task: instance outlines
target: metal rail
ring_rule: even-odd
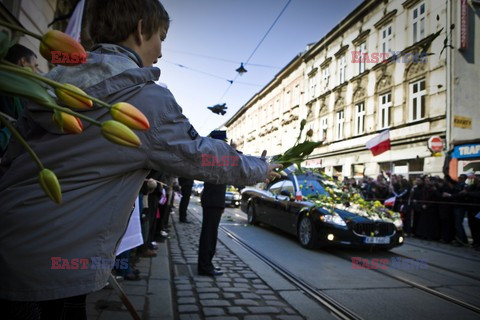
[[[435,268],[439,269],[465,277],[469,279],[473,279],[477,281],[480,281],[480,277],[478,277],[474,275],[463,272],[457,270],[453,270],[440,265],[429,262],[428,263],[429,268],[431,266]],[[417,258],[410,257],[403,254],[395,253],[392,252],[394,255],[405,258],[414,260]]]
[[[476,262],[480,262],[480,259],[465,257],[461,255],[450,252],[449,252],[442,250],[428,247],[417,244],[415,244],[404,242],[403,246],[404,245],[407,245],[416,247],[424,249],[431,251],[439,252],[440,253],[445,254],[459,258],[467,260]]]
[[[363,320],[363,318],[338,302],[329,296],[313,287],[294,275],[290,272],[268,257],[258,251],[249,245],[239,237],[220,225],[219,229],[223,231],[227,236],[247,250],[280,274],[287,280],[304,292],[306,294],[326,308],[330,313],[339,319],[352,320]]]
[[[480,315],[480,307],[478,307],[445,294],[439,291],[435,290],[423,285],[411,280],[398,276],[391,274],[381,269],[368,269],[374,271],[388,277],[398,281],[406,284],[412,287],[428,293],[432,295],[436,296],[450,302],[462,307],[470,310]],[[346,257],[343,255],[333,254],[329,252],[331,254],[344,260],[351,261],[350,257]]]

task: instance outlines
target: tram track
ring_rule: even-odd
[[[444,250],[428,247],[417,244],[409,243],[405,242],[404,245],[411,246],[423,249],[430,251],[432,251],[444,254],[469,261],[480,262],[480,257],[479,259],[475,258],[467,257],[451,252],[446,251]]]
[[[391,274],[385,270],[381,269],[368,269],[381,274],[395,280],[406,284],[412,287],[422,291],[440,298],[454,304],[474,312],[480,315],[480,307],[478,307],[469,303],[465,302],[436,290],[412,280],[407,279],[401,276]],[[324,251],[332,255],[347,261],[351,262],[351,257],[336,253],[336,255],[328,251]],[[391,253],[400,257],[404,257],[410,259],[416,259],[401,254]],[[448,271],[457,274],[456,272],[440,266],[435,266]],[[466,274],[461,274],[471,279],[472,277]],[[431,265],[429,262],[429,266]],[[474,278],[478,279],[477,277]]]
[[[480,277],[460,271],[456,270],[453,270],[443,266],[434,263],[428,262],[428,266],[430,267],[434,267],[451,273],[465,277],[469,279],[473,279],[480,282]],[[408,256],[403,254],[391,252],[393,254],[398,257],[406,258],[408,259],[415,260],[416,258]]]
[[[268,265],[311,298],[323,306],[333,315],[340,319],[362,319],[362,317],[354,312],[323,292],[315,288],[293,274],[278,263],[249,245],[246,241],[242,240],[239,236],[228,230],[221,225],[220,228],[227,236]],[[444,300],[480,315],[480,308],[472,304],[463,301],[422,284],[404,277],[392,274],[381,269],[371,269],[371,270],[428,294]],[[467,277],[470,279],[480,280],[480,278],[459,272],[455,272],[447,268],[437,265],[431,265],[437,268]],[[351,262],[351,257],[339,254],[334,254],[328,251],[324,251],[331,255]],[[391,253],[397,256],[411,259],[415,259],[401,254]]]
[[[267,256],[257,250],[251,246],[239,236],[228,230],[224,227],[220,225],[219,229],[235,242],[254,255],[259,259],[281,275],[288,281],[301,290],[305,294],[324,307],[334,316],[339,319],[352,320],[363,320],[362,317],[323,292],[318,290],[293,274],[289,271]]]

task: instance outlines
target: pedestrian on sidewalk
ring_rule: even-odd
[[[262,181],[267,182],[280,175],[274,171],[281,165],[268,165],[264,158],[240,155],[226,143],[217,140],[201,137],[186,118],[169,90],[156,84],[161,71],[153,66],[161,55],[161,48],[169,27],[170,16],[158,0],[89,0],[86,16],[89,35],[94,44],[86,62],[75,66],[57,66],[46,76],[62,83],[69,83],[108,103],[127,102],[137,107],[150,121],[149,130],[136,133],[141,141],[139,148],[127,148],[110,142],[103,138],[97,126],[84,123],[83,133],[75,135],[63,133],[52,123],[52,113],[34,102],[29,102],[23,115],[17,123],[17,128],[35,152],[40,156],[45,167],[54,171],[62,187],[62,205],[52,202],[38,185],[38,165],[32,161],[16,140],[11,141],[0,167],[0,275],[0,307],[3,318],[28,318],[27,313],[35,314],[34,320],[86,319],[85,299],[87,294],[104,288],[111,273],[111,268],[63,268],[81,259],[113,260],[118,245],[127,227],[133,204],[145,179],[152,169],[219,184],[239,183],[249,185]],[[201,167],[203,153],[217,158],[238,156],[238,166]],[[96,106],[81,113],[99,122],[111,119],[108,109]],[[59,256],[62,260],[62,270],[52,267]],[[55,315],[45,314],[54,305]]]
[[[180,201],[179,208],[179,221],[182,223],[189,223],[189,222],[187,218],[187,210],[191,195],[193,186],[193,179],[192,179],[180,177],[178,179],[181,190],[182,197]]]
[[[215,276],[219,276],[224,273],[213,265],[212,261],[216,251],[217,240],[218,236],[218,229],[221,218],[225,208],[225,202],[226,184],[214,184],[205,182],[203,191],[201,196],[202,214],[202,225],[199,243],[198,263],[197,267],[199,275]],[[225,131],[212,131],[209,136],[210,138],[226,141],[226,135]]]

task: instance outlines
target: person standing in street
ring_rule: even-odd
[[[224,273],[220,269],[215,267],[212,262],[213,258],[215,254],[218,235],[218,227],[225,208],[225,202],[226,184],[214,184],[205,182],[201,196],[202,214],[202,225],[199,243],[198,262],[198,275],[215,276],[220,276]],[[225,131],[212,131],[209,136],[212,138],[226,141],[226,136]]]
[[[180,223],[189,223],[188,219],[187,218],[187,210],[191,195],[193,186],[193,179],[192,179],[180,177],[178,178],[181,189],[181,191],[182,197],[180,201],[179,208],[179,219]]]

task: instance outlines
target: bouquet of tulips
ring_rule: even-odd
[[[88,95],[79,88],[67,83],[59,83],[34,73],[26,68],[21,67],[8,62],[3,59],[12,43],[5,32],[0,32],[0,94],[11,96],[17,96],[29,99],[48,109],[52,110],[52,122],[64,132],[71,134],[81,134],[83,130],[82,121],[86,121],[100,127],[100,131],[105,138],[114,143],[130,147],[139,147],[141,143],[139,137],[131,130],[149,130],[149,122],[142,112],[129,103],[121,102],[111,105]],[[60,64],[67,66],[77,65],[86,61],[87,53],[80,43],[68,35],[57,30],[50,30],[42,36],[0,20],[0,25],[36,38],[40,41],[39,51],[44,58],[51,62],[52,52],[61,53],[73,58],[64,63],[60,60]],[[10,130],[15,139],[19,141],[39,167],[39,183],[49,198],[57,203],[61,203],[62,199],[61,187],[54,172],[45,167],[35,153],[14,126],[0,113],[0,122]],[[110,109],[112,120],[108,120],[101,123],[75,111],[93,108],[94,104]],[[55,97],[48,93],[48,88],[55,93]]]
[[[312,153],[314,149],[320,146],[323,142],[310,141],[310,139],[313,135],[313,130],[311,129],[308,130],[304,142],[300,143],[301,136],[304,129],[306,122],[304,118],[300,124],[300,132],[298,137],[293,147],[289,148],[286,152],[281,155],[274,156],[271,160],[277,163],[282,164],[284,169],[294,164],[296,164],[300,171],[301,169],[301,162],[305,161],[308,156]]]

